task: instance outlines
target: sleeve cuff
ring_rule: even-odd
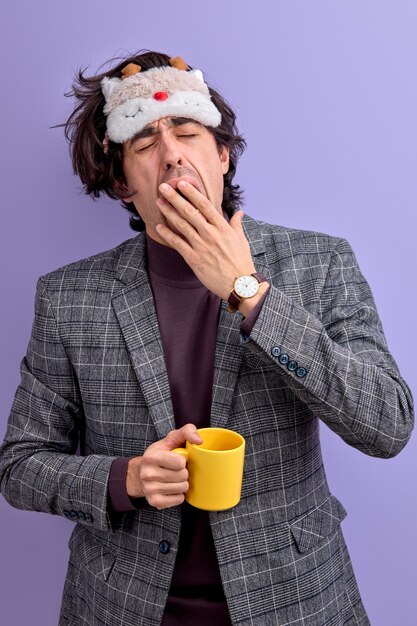
[[[271,284],[256,305],[252,311],[250,312],[248,316],[244,318],[240,325],[240,329],[243,334],[245,339],[249,339],[248,338],[256,321],[261,310],[266,297],[271,287]]]
[[[136,457],[119,457],[112,462],[110,470],[108,485],[108,492],[111,506],[114,511],[119,512],[124,512],[132,510],[137,510],[142,502],[144,498],[132,498],[127,494],[126,487],[126,480],[129,460]]]

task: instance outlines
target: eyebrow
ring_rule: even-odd
[[[134,135],[130,140],[128,145],[131,146],[139,139],[148,137],[157,134],[159,131],[157,127],[150,127],[148,126],[143,129]],[[169,120],[169,126],[177,126],[184,125],[190,123],[201,125],[200,122],[190,118],[182,117],[170,117]]]

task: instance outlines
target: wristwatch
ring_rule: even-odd
[[[259,272],[255,272],[250,275],[243,275],[236,277],[232,291],[230,293],[228,300],[228,305],[226,309],[229,313],[233,313],[237,311],[240,303],[243,299],[247,299],[255,296],[258,292],[260,283],[267,281],[266,277]]]

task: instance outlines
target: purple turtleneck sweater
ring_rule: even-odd
[[[210,415],[215,351],[221,299],[204,286],[178,252],[153,240],[145,232],[147,248],[147,268],[155,304],[169,381],[176,428],[193,422],[198,428],[210,426]],[[231,622],[223,589],[208,514],[185,503],[181,505],[182,522],[177,556],[172,580],[161,626],[210,626],[230,626]],[[112,463],[109,480],[110,505],[115,511],[122,512],[136,509],[135,503],[142,499],[129,498],[126,489],[126,482],[128,463],[131,457],[120,457]],[[240,330],[249,335],[261,309],[268,290],[249,315],[241,321]]]

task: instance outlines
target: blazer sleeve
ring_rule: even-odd
[[[371,456],[390,458],[399,453],[410,438],[414,422],[414,409],[411,391],[401,376],[397,364],[389,351],[371,290],[360,270],[351,246],[345,239],[337,239],[331,257],[318,308],[314,314],[285,294],[275,285],[271,285],[250,336],[240,333],[240,342],[263,361],[274,364],[296,396],[303,402],[324,422],[350,445]]]
[[[74,521],[103,530],[113,530],[108,500],[108,480],[111,464],[117,457],[93,454],[86,456],[76,456],[82,412],[82,404],[73,369],[61,341],[52,309],[44,283],[41,277],[37,285],[35,303],[35,316],[26,355],[21,362],[21,381],[15,394],[3,444],[0,448],[0,491],[7,501],[16,508],[62,515]]]

